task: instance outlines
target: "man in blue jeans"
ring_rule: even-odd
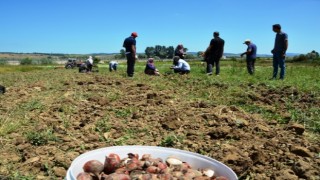
[[[127,64],[127,74],[129,77],[133,77],[134,73],[134,69],[136,58],[136,40],[135,40],[138,35],[136,32],[133,32],[130,37],[126,38],[123,44],[123,48],[124,46],[126,50]]]
[[[285,33],[281,31],[281,25],[279,24],[274,24],[273,27],[273,31],[278,34],[276,34],[274,49],[270,52],[273,54],[273,75],[271,79],[276,79],[278,72],[278,67],[280,67],[280,79],[283,80],[284,80],[285,72],[285,62],[286,52],[288,48],[288,35]]]

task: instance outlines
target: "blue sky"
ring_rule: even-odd
[[[116,1],[96,0],[0,0],[0,52],[15,52],[68,53],[108,53],[119,52],[122,47],[123,40],[130,35],[132,31],[138,32],[137,45],[137,52],[144,52],[146,47],[156,45],[175,46],[181,43],[191,51],[196,52],[205,50],[211,40],[213,31],[219,31],[221,36],[225,41],[225,52],[232,53],[242,53],[247,47],[241,43],[249,37],[258,47],[258,54],[270,54],[270,50],[273,48],[275,35],[271,28],[273,24],[278,23],[282,25],[283,31],[289,35],[289,47],[288,52],[297,53],[307,53],[313,50],[320,51],[320,15],[319,11],[320,0],[207,0],[161,0],[157,1],[143,0],[132,1],[126,0]]]

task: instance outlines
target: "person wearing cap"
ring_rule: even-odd
[[[125,48],[127,61],[127,74],[129,77],[133,77],[134,73],[134,69],[136,58],[136,40],[135,40],[138,35],[136,32],[133,32],[130,37],[129,37],[124,40],[123,47]]]
[[[205,56],[204,57],[207,64],[207,73],[208,75],[212,75],[212,69],[214,65],[216,66],[216,70],[215,74],[218,76],[220,73],[220,60],[223,55],[225,41],[219,37],[219,32],[214,32],[213,34],[214,38],[210,41],[210,45],[209,46],[205,52]]]
[[[144,69],[145,74],[150,75],[154,75],[159,76],[160,74],[158,70],[156,68],[154,64],[154,60],[153,58],[149,58],[146,65],[145,70]]]
[[[173,58],[174,66],[173,66],[169,69],[173,69],[174,71],[174,73],[185,74],[191,73],[190,72],[191,69],[190,66],[186,61],[182,59],[178,56],[176,56]]]
[[[288,35],[285,33],[281,31],[281,25],[279,24],[274,24],[273,26],[273,30],[276,34],[275,42],[274,47],[271,51],[271,52],[273,55],[273,75],[271,79],[272,80],[277,78],[278,71],[278,67],[280,67],[280,79],[283,80],[285,76],[285,62],[286,52],[288,48]]]
[[[246,55],[246,60],[248,73],[252,75],[254,74],[255,66],[256,56],[257,48],[255,44],[251,42],[251,40],[250,39],[246,39],[244,43],[242,44],[246,44],[248,47],[247,46],[247,51],[241,54],[241,57],[243,57],[243,55]]]
[[[180,44],[176,47],[175,52],[175,56],[178,56],[182,59],[184,59],[184,56],[187,54],[184,52],[184,48],[182,44]]]

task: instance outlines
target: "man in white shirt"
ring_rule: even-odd
[[[179,56],[175,56],[173,59],[173,64],[175,65],[170,68],[175,70],[173,71],[176,73],[182,74],[186,74],[190,73],[190,66],[185,60],[181,59],[180,58]]]
[[[86,65],[87,63],[88,72],[92,72],[93,62],[92,56],[88,56],[90,57],[87,59]]]
[[[117,68],[118,62],[114,61],[110,61],[109,64],[109,70],[110,72],[115,71],[117,71]]]

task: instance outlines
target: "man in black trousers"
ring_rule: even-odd
[[[124,46],[126,50],[127,64],[127,74],[129,77],[133,77],[134,73],[134,69],[136,58],[136,40],[135,40],[138,35],[136,32],[133,32],[130,37],[126,38],[123,44],[123,48]]]
[[[223,55],[224,49],[224,40],[219,37],[219,32],[214,32],[213,34],[214,38],[211,40],[210,44],[205,53],[205,59],[207,63],[207,73],[208,75],[212,75],[212,69],[215,64],[216,68],[216,75],[219,76],[220,72],[220,60]]]

